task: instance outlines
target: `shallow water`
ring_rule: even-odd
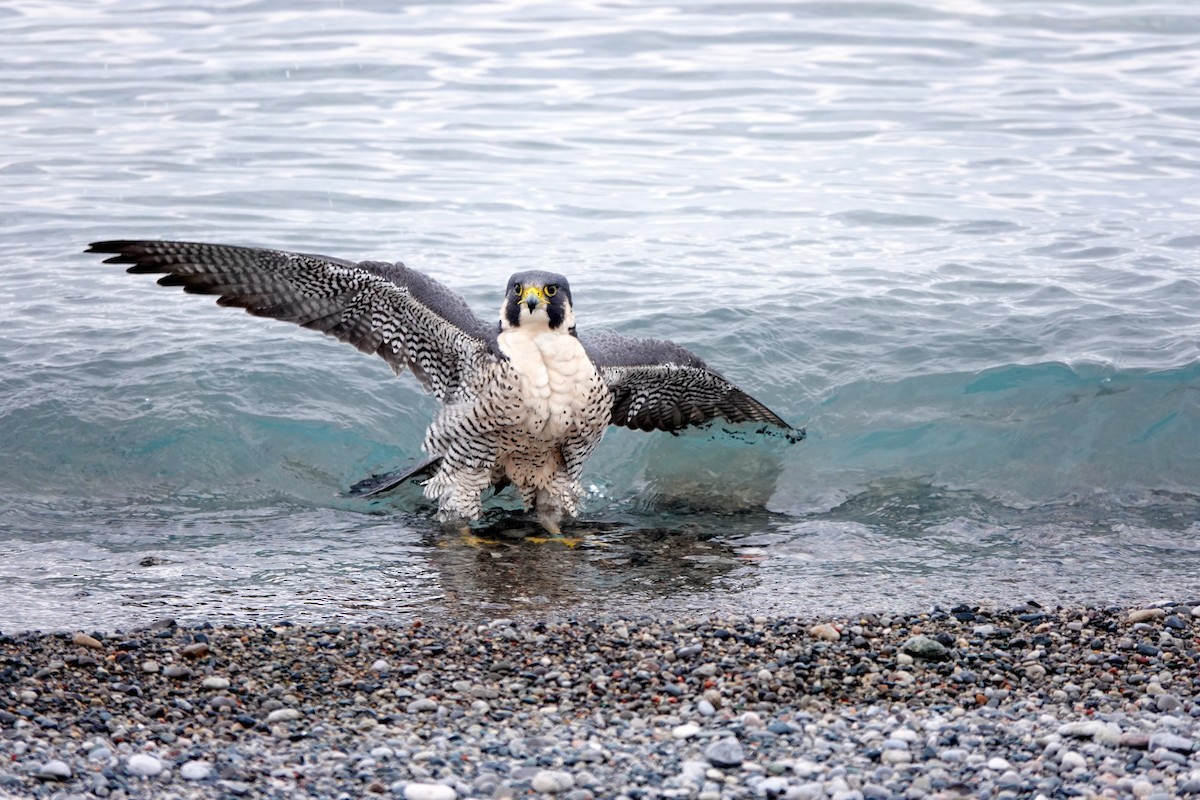
[[[154,619],[349,619],[530,609],[739,610],[800,614],[982,601],[1129,602],[1200,596],[1200,133],[1200,14],[1188,3],[960,3],[412,4],[229,2],[201,8],[125,1],[16,3],[0,10],[0,135],[3,331],[0,335],[0,629],[110,627]],[[434,404],[410,379],[337,343],[155,286],[80,252],[90,240],[173,237],[272,246],[352,258],[401,259],[460,290],[480,315],[491,315],[507,274],[535,266],[569,274],[583,330],[604,327],[680,341],[810,435],[801,445],[716,429],[678,438],[612,430],[588,467],[584,546],[534,545],[511,537],[528,523],[498,509],[485,531],[503,542],[477,550],[444,535],[411,490],[371,504],[338,496],[351,483],[414,458]]]

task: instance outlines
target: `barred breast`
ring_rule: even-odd
[[[514,393],[514,403],[508,406],[514,413],[507,424],[537,439],[549,442],[557,441],[580,429],[603,428],[607,423],[607,414],[597,407],[597,394],[605,384],[577,339],[572,336],[548,330],[532,332],[524,328],[517,328],[500,333],[499,348],[509,359],[507,364],[513,378],[508,385]]]

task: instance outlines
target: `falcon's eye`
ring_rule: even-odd
[[[521,284],[516,282],[513,286],[513,292],[516,296],[521,294]]]
[[[551,284],[553,285],[547,285],[544,290],[546,297],[553,297],[557,292],[559,286]]]

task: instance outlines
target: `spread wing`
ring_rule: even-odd
[[[495,327],[478,320],[461,297],[433,279],[396,263],[366,262],[356,263],[324,256],[263,249],[201,243],[117,240],[92,243],[87,252],[115,254],[104,263],[128,264],[130,273],[162,273],[161,285],[182,286],[186,292],[218,295],[218,305],[242,307],[252,314],[287,321],[328,334],[363,351],[381,356],[399,375],[407,366],[440,401],[453,396],[482,358],[496,357]]]
[[[672,431],[722,418],[734,423],[759,422],[792,430],[784,420],[706,365],[700,358],[681,346],[669,341],[631,338],[609,331],[580,338],[585,350],[600,370],[615,398],[610,424],[648,431],[656,429]]]

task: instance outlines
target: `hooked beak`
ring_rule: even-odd
[[[531,313],[541,304],[548,302],[541,287],[530,286],[524,290],[521,298]]]

